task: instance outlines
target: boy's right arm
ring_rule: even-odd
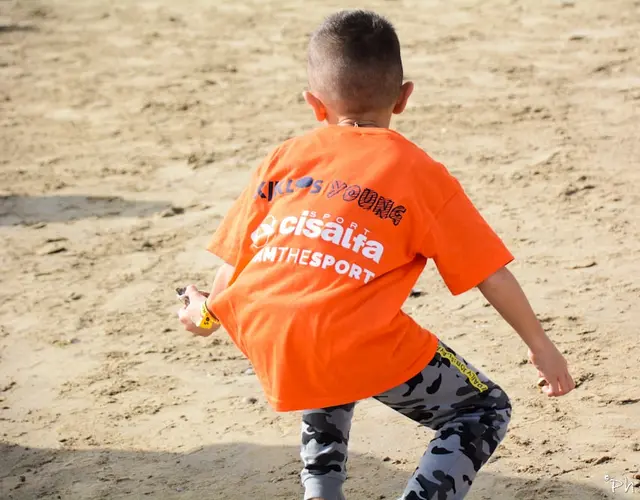
[[[232,277],[235,272],[235,268],[231,265],[225,262],[217,271],[209,294],[206,301],[206,304],[209,310],[211,310],[212,303],[219,294],[227,288]]]
[[[195,285],[186,286],[185,293],[189,298],[189,303],[179,310],[178,315],[186,330],[196,335],[206,337],[210,335],[219,329],[220,324],[214,324],[211,328],[207,329],[197,327],[192,318],[200,316],[203,301],[210,312],[212,310],[211,304],[216,297],[227,288],[232,277],[235,272],[235,268],[228,263],[224,263],[218,270],[216,274],[211,288],[211,292],[207,294],[199,291]]]
[[[478,288],[489,302],[514,329],[528,346],[530,359],[547,383],[542,389],[548,396],[560,396],[566,394],[575,388],[575,384],[568,370],[566,360],[546,334],[534,313],[522,289],[516,279],[507,268],[503,267],[479,284]]]

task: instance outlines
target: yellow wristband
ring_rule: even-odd
[[[201,314],[201,318],[200,322],[197,326],[204,329],[212,329],[215,325],[219,325],[220,321],[209,311],[206,305],[206,301],[202,303]]]

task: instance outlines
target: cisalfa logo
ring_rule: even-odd
[[[278,222],[273,215],[269,215],[264,219],[260,225],[250,236],[253,243],[252,246],[255,248],[259,249],[263,247],[268,244],[272,237],[275,233]]]

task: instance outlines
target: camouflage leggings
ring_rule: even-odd
[[[511,413],[510,400],[502,389],[440,342],[435,356],[423,371],[403,384],[374,398],[414,421],[437,431],[403,493],[402,500],[456,500],[464,498],[480,468],[485,464],[505,436]],[[305,499],[344,500],[342,485],[346,478],[347,447],[355,403],[303,412],[301,456],[305,465],[301,477],[305,490]]]

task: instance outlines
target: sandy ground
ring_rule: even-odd
[[[288,0],[7,1],[0,0],[0,265],[0,499],[194,499],[298,499],[298,414],[275,414],[266,404],[248,363],[222,334],[212,339],[193,339],[178,328],[174,287],[193,281],[207,287],[219,262],[202,248],[261,157],[282,140],[316,125],[298,95],[305,85],[304,52],[307,35],[324,15],[349,2]],[[640,308],[640,2],[632,0],[519,2],[504,0],[371,0],[365,3],[394,20],[404,45],[407,74],[418,86],[408,110],[396,123],[398,129],[449,167],[518,257],[513,266],[550,333],[570,360],[579,388],[566,398],[550,400],[538,394],[524,346],[476,292],[452,299],[430,265],[418,284],[424,295],[407,300],[406,309],[500,383],[511,395],[516,409],[510,435],[476,481],[471,500],[640,498],[640,484],[630,491],[640,467]],[[348,499],[396,499],[432,434],[372,401],[360,403],[353,431]],[[613,493],[604,476],[630,482]]]

